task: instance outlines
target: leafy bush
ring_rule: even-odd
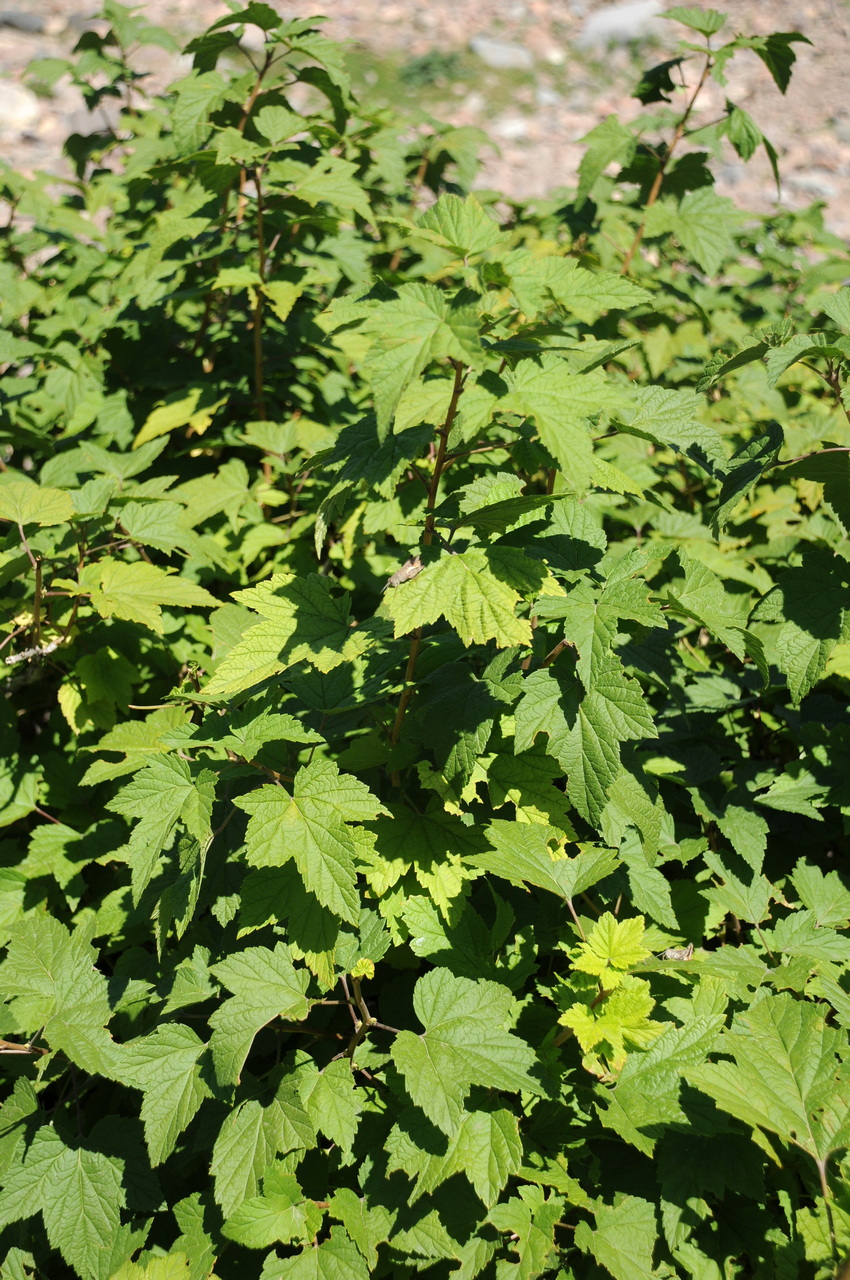
[[[462,74],[462,60],[456,52],[446,52],[440,49],[433,49],[424,54],[408,60],[399,70],[399,79],[409,88],[422,88],[435,85],[445,81],[458,80]]]
[[[637,94],[652,107],[630,130],[611,117],[591,133],[577,191],[526,205],[464,196],[474,174],[474,136],[432,123],[418,131],[352,101],[340,50],[306,21],[284,22],[262,3],[221,20],[189,46],[195,69],[148,101],[135,50],[167,37],[113,2],[108,35],[84,34],[74,62],[36,68],[43,84],[70,73],[96,104],[109,95],[124,104],[115,130],[70,139],[78,180],[62,185],[4,170],[1,517],[5,668],[2,867],[2,1276],[144,1280],[405,1277],[808,1277],[833,1275],[850,1246],[846,1151],[850,1140],[850,891],[847,887],[850,459],[850,270],[817,211],[747,219],[713,191],[709,157],[725,136],[746,160],[764,140],[756,123],[734,104],[686,150],[696,93],[740,51],[754,51],[785,91],[797,34],[713,43],[722,15],[675,9],[688,34],[681,56],[644,76]],[[244,21],[266,30],[263,54],[240,49]]]

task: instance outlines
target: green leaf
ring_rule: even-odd
[[[326,203],[345,211],[352,210],[368,221],[373,217],[366,190],[356,176],[357,170],[356,164],[336,156],[324,154],[319,156],[311,166],[295,160],[273,161],[269,167],[269,175],[277,182],[291,184],[288,193],[314,208]]]
[[[845,330],[850,330],[850,287],[845,286],[840,288],[834,293],[822,295],[818,298],[818,303],[822,311],[835,321],[838,326]]]
[[[580,945],[573,961],[574,968],[604,979],[603,986],[616,986],[621,979],[620,973],[637,964],[650,953],[643,943],[645,924],[642,916],[619,921],[607,911],[598,919],[587,940]]]
[[[559,1022],[569,1027],[575,1034],[583,1054],[583,1066],[599,1075],[620,1070],[632,1049],[644,1050],[664,1029],[663,1024],[648,1018],[654,1006],[648,983],[640,979],[606,971],[599,979],[604,987],[614,976],[616,986],[600,1005],[594,1008],[582,1002],[575,1003],[560,1016]]]
[[[726,134],[739,156],[746,161],[750,159],[762,141],[762,133],[750,115],[740,108],[727,103],[728,116],[725,128]]]
[[[486,833],[493,850],[465,859],[468,863],[519,885],[531,884],[565,898],[577,896],[612,873],[618,865],[616,854],[609,850],[587,849],[572,857],[554,853],[549,846],[563,840],[562,832],[547,825],[519,823],[496,819],[489,824]]]
[[[25,1033],[40,1033],[52,1049],[63,1051],[86,1072],[109,1075],[115,1058],[115,1045],[105,1026],[111,1015],[106,979],[93,967],[94,953],[89,942],[77,934],[73,934],[60,922],[44,914],[20,921],[12,928],[7,955],[1,969],[4,998],[11,1002],[11,1012],[18,1030]]]
[[[790,82],[792,68],[797,56],[791,45],[797,42],[811,44],[807,37],[798,32],[775,32],[765,36],[748,38],[737,42],[742,47],[751,48],[767,67],[780,92],[785,93]]]
[[[364,1258],[342,1229],[334,1227],[329,1238],[317,1246],[308,1247],[301,1253],[282,1260],[276,1259],[266,1261],[263,1271],[263,1280],[368,1280],[370,1273]]]
[[[189,765],[183,760],[173,755],[153,760],[132,779],[108,805],[110,809],[127,817],[140,819],[126,847],[126,857],[131,867],[134,902],[138,902],[154,874],[162,851],[171,845],[177,822],[181,820],[200,843],[208,837],[212,800],[199,785],[202,778],[193,779]]]
[[[770,423],[766,432],[753,438],[733,455],[721,490],[718,507],[712,518],[712,529],[717,537],[741,501],[766,470],[774,464],[783,442],[783,432],[778,423]]]
[[[591,1229],[587,1223],[579,1222],[575,1234],[575,1245],[583,1251],[590,1254],[617,1280],[644,1280],[653,1273],[653,1254],[657,1236],[657,1227],[655,1209],[651,1202],[635,1196],[625,1196],[609,1205],[600,1202],[594,1211],[595,1229]]]
[[[315,1131],[293,1087],[285,1081],[266,1106],[253,1099],[242,1103],[227,1113],[215,1141],[210,1168],[214,1180],[215,1198],[225,1216],[229,1217],[242,1201],[259,1194],[261,1177],[277,1157],[291,1151],[308,1150],[315,1146]]]
[[[452,193],[443,193],[428,210],[416,219],[417,232],[427,231],[432,242],[449,249],[455,254],[463,258],[487,251],[505,239],[504,235],[498,225],[472,195],[463,198]]]
[[[598,822],[608,800],[608,789],[621,772],[620,742],[656,736],[653,719],[636,682],[627,677],[615,656],[606,656],[599,662],[591,691],[583,697],[577,677],[556,668],[542,668],[525,679],[523,696],[516,708],[516,743],[519,750],[531,747],[538,733],[547,733],[549,741],[548,751],[558,759],[568,775],[568,796],[587,821]]]
[[[713,9],[706,10],[694,7],[676,6],[664,11],[663,16],[669,19],[677,21],[708,37],[718,32],[725,24],[727,20],[727,15]]]
[[[90,593],[92,605],[102,617],[124,619],[139,622],[158,635],[163,635],[162,606],[175,608],[212,607],[219,603],[208,591],[185,578],[171,575],[168,571],[143,561],[128,563],[110,558],[86,567],[81,576],[81,586]]]
[[[670,1024],[645,1052],[633,1053],[628,1056],[613,1090],[605,1097],[605,1109],[600,1112],[603,1124],[650,1157],[664,1126],[687,1122],[681,1103],[682,1077],[688,1070],[701,1064],[714,1046],[723,1023],[722,1015],[695,1014],[681,1028]]]
[[[735,1061],[723,1061],[688,1070],[687,1080],[714,1099],[718,1106],[745,1123],[768,1131],[808,1153],[816,1161],[824,1163],[832,1152],[844,1149],[850,1144],[850,1070],[844,1060],[847,1054],[847,1033],[826,1025],[820,1006],[799,1001],[787,991],[776,996],[766,994],[750,1008],[736,1014],[730,1030],[723,1036],[720,1048]]]
[[[532,1280],[546,1271],[555,1249],[554,1230],[564,1208],[564,1202],[558,1195],[547,1198],[542,1188],[534,1186],[524,1186],[519,1189],[519,1195],[494,1207],[490,1212],[488,1220],[500,1231],[510,1233],[510,1249],[519,1256],[516,1264],[502,1264],[501,1274],[512,1280]]]
[[[665,621],[659,605],[650,600],[649,588],[644,581],[631,577],[625,572],[619,575],[612,574],[599,594],[585,581],[574,586],[565,598],[552,597],[541,600],[538,606],[539,617],[562,618],[564,638],[576,646],[579,655],[577,669],[585,688],[591,688],[598,675],[607,671],[622,619],[631,619],[647,627],[664,627]]]
[[[119,1061],[122,1080],[145,1093],[140,1114],[145,1127],[145,1136],[152,1165],[160,1164],[173,1152],[179,1137],[196,1114],[204,1098],[210,1096],[210,1090],[199,1072],[199,1061],[207,1047],[191,1028],[177,1024],[164,1024],[155,1028],[152,1033],[123,1047]]]
[[[608,166],[613,163],[628,164],[634,154],[636,146],[636,139],[630,130],[620,123],[616,115],[609,115],[605,121],[596,126],[580,140],[589,144],[579,166],[579,181],[575,202],[579,208],[585,201]]]
[[[299,1078],[299,1090],[302,1101],[314,1125],[339,1147],[344,1154],[350,1155],[364,1103],[362,1093],[355,1088],[355,1081],[350,1061],[345,1057],[329,1063],[321,1070],[305,1068]]]
[[[802,902],[813,914],[819,927],[832,926],[845,927],[850,919],[850,892],[842,882],[837,871],[830,871],[825,874],[818,868],[801,859],[796,865],[792,877],[793,884]]]
[[[638,387],[634,393],[636,409],[627,417],[625,430],[660,445],[670,446],[689,457],[711,474],[723,474],[727,465],[726,453],[716,429],[700,422],[697,415],[704,407],[704,399],[691,391],[679,391],[658,387]]]
[[[213,1032],[210,1048],[218,1080],[223,1084],[237,1084],[253,1041],[260,1029],[277,1017],[287,1021],[300,1021],[307,1017],[310,1006],[306,993],[310,976],[306,969],[294,969],[289,946],[279,942],[273,952],[263,947],[250,948],[232,955],[212,967],[212,971],[233,994],[209,1017]]]
[[[378,1246],[388,1240],[392,1228],[393,1218],[389,1210],[379,1203],[371,1208],[348,1187],[340,1187],[335,1192],[330,1202],[329,1213],[342,1221],[346,1231],[373,1271],[378,1260]]]
[[[846,338],[822,333],[796,334],[782,345],[770,348],[767,354],[766,364],[768,384],[775,387],[783,373],[797,362],[816,358],[820,358],[842,362],[846,361],[850,353],[850,344]]]
[[[786,676],[793,700],[796,704],[809,692],[823,675],[829,657],[843,633],[847,594],[845,565],[823,547],[811,546],[804,549],[801,567],[785,569],[779,576],[774,607],[780,608],[783,620],[776,647],[776,662]]]
[[[443,618],[454,628],[466,646],[492,640],[501,648],[531,644],[531,630],[529,620],[516,618],[515,610],[520,598],[519,592],[494,572],[486,552],[476,547],[461,553],[445,554],[410,581],[385,595],[382,608],[394,623],[394,634],[398,637]]]
[[[194,434],[201,435],[207,430],[219,408],[226,403],[226,397],[215,399],[215,390],[206,384],[198,384],[173,393],[161,404],[152,410],[134,439],[133,448],[137,448],[151,440],[181,428],[190,428]],[[217,280],[214,287],[223,287]]]
[[[395,300],[384,303],[366,320],[365,331],[375,337],[365,362],[364,372],[373,390],[379,431],[383,436],[388,431],[398,402],[406,386],[425,369],[432,359],[448,359],[480,369],[484,362],[480,341],[477,306],[470,295],[462,293],[452,298],[431,284],[412,283],[401,287]]]
[[[41,1211],[49,1242],[82,1277],[99,1277],[102,1252],[109,1248],[120,1227],[120,1209],[126,1204],[118,1163],[98,1152],[68,1147],[54,1129],[44,1125],[36,1134],[22,1162],[7,1173],[0,1196],[0,1223],[6,1225]]]
[[[190,1268],[188,1280],[207,1280],[214,1267],[216,1251],[209,1233],[205,1225],[205,1206],[199,1193],[195,1193],[174,1204],[174,1216],[181,1230],[181,1234],[175,1242],[174,1249],[182,1251],[190,1261]]]
[[[672,233],[685,251],[706,274],[713,276],[718,274],[723,266],[735,253],[735,243],[732,234],[738,223],[739,215],[731,199],[718,196],[711,187],[702,187],[684,194],[677,208],[665,200],[659,201],[646,212],[646,236],[651,237]]]
[[[424,1127],[414,1112],[393,1129],[387,1140],[389,1156],[388,1173],[401,1168],[415,1183],[410,1203],[431,1192],[456,1173],[464,1174],[488,1209],[492,1208],[510,1178],[518,1172],[522,1162],[522,1147],[516,1117],[506,1110],[465,1113],[455,1135],[435,1139],[429,1125]],[[435,1144],[442,1148],[435,1152]]]
[[[598,369],[588,373],[574,373],[565,361],[552,355],[545,355],[538,360],[523,360],[507,379],[511,393],[502,407],[533,418],[542,443],[555,459],[572,488],[580,492],[589,484],[593,474],[592,456],[593,452],[588,419],[602,411],[616,412],[629,404],[629,392],[610,380]]]
[[[586,324],[594,324],[606,311],[628,309],[649,302],[652,296],[649,292],[624,276],[602,271],[591,272],[580,266],[574,258],[545,257],[539,264],[542,280],[547,291],[557,304]]]
[[[265,1175],[263,1182],[263,1195],[244,1200],[224,1224],[222,1230],[224,1235],[247,1248],[255,1249],[266,1248],[279,1241],[285,1243],[297,1242],[310,1243],[319,1231],[324,1215],[323,1210],[304,1196],[294,1175],[271,1168]]]
[[[351,636],[348,597],[331,595],[332,581],[314,574],[301,578],[285,572],[273,576],[261,586],[234,593],[234,597],[239,603],[255,610],[263,620],[250,627],[218,666],[204,690],[205,697],[227,700],[305,660],[322,671],[329,671],[352,655],[346,645]]]
[[[0,485],[0,520],[6,520],[23,526],[34,524],[44,526],[61,524],[73,518],[74,505],[70,492],[57,488],[41,487],[30,481],[11,481]]]
[[[822,451],[782,468],[783,476],[798,477],[823,485],[823,495],[846,533],[850,532],[850,452],[844,449]]]
[[[426,1031],[420,1036],[403,1029],[393,1041],[392,1058],[402,1075],[411,1098],[440,1130],[452,1137],[457,1131],[463,1118],[463,1102],[473,1084],[511,1091],[537,1092],[539,1087],[529,1073],[535,1059],[531,1049],[504,1026],[510,1019],[511,993],[499,984],[456,977],[442,969],[435,969],[418,980],[414,994],[414,1008]]]
[[[293,859],[307,888],[317,900],[345,921],[355,924],[359,921],[360,901],[356,886],[355,860],[359,847],[349,822],[371,820],[387,812],[363,784],[350,775],[341,775],[332,762],[318,758],[299,770],[295,777],[291,797],[283,786],[265,786],[237,801],[238,806],[251,815],[246,837],[248,862],[256,867],[282,866]]]
[[[488,534],[501,533],[520,522],[527,523],[523,518],[545,509],[557,501],[565,499],[568,495],[524,495],[487,504],[453,522],[454,530],[470,526],[480,533]]]

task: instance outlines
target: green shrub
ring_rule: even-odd
[[[3,170],[1,504],[5,681],[2,809],[0,1208],[2,1279],[163,1280],[398,1277],[811,1277],[833,1275],[850,1247],[846,1151],[850,1137],[850,890],[847,886],[850,464],[848,256],[815,211],[748,219],[713,191],[710,157],[725,136],[746,160],[764,140],[755,121],[730,102],[722,121],[690,135],[694,88],[751,49],[786,89],[796,34],[712,43],[723,22],[713,11],[673,10],[688,36],[680,57],[644,75],[637,93],[650,112],[630,130],[611,117],[591,133],[577,191],[522,205],[464,195],[475,174],[474,134],[429,123],[418,130],[352,101],[341,52],[308,21],[284,22],[261,2],[221,20],[189,46],[195,69],[149,101],[135,50],[167,37],[113,2],[108,35],[84,34],[73,63],[37,67],[43,85],[70,73],[90,97],[123,103],[116,129],[69,139],[78,179],[64,185]],[[265,28],[263,54],[238,45],[243,21]],[[697,68],[675,106],[684,60]]]

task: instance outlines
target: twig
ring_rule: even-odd
[[[60,640],[55,640],[43,646],[36,646],[8,656],[4,660],[5,664],[10,666],[36,658],[48,655],[60,647]]]
[[[254,375],[256,410],[259,420],[265,420],[267,415],[264,391],[264,362],[262,340],[262,326],[263,298],[262,287],[255,288],[255,299],[253,311],[253,329]],[[262,167],[258,165],[255,171],[256,203],[256,230],[258,253],[258,269],[261,285],[265,283],[266,269],[266,258],[264,232],[264,213],[261,180]],[[266,459],[263,465],[265,479],[268,484],[271,479],[271,464]]]
[[[19,523],[18,528],[20,539],[25,552],[29,559],[33,568],[35,576],[35,588],[33,606],[33,635],[37,646],[40,641],[40,611],[42,588],[42,572],[40,558],[33,554],[25,534],[23,524]]]
[[[545,656],[540,667],[547,667],[553,664],[563,651],[569,647],[574,647],[573,641],[564,638]]]
[[[432,545],[435,530],[434,511],[446,455],[448,439],[453,425],[464,383],[465,368],[462,363],[454,361],[454,380],[451,398],[443,426],[438,430],[439,444],[437,450],[426,504],[427,516],[422,538],[423,545]],[[405,686],[402,692],[390,736],[391,743],[395,745],[399,739],[407,708],[415,690],[413,682],[418,654],[421,646],[422,628],[418,627],[412,633],[404,680]],[[395,770],[391,775],[392,784],[398,785],[400,780],[399,772]]]
[[[412,184],[411,191],[411,208],[415,211],[416,202],[427,172],[428,162],[427,156],[423,156]],[[394,274],[398,269],[405,246],[401,244],[395,251],[389,265],[389,271]]]
[[[48,1048],[40,1047],[34,1045],[33,1041],[22,1044],[9,1041],[4,1039],[0,1039],[0,1054],[29,1055],[47,1055],[50,1051]],[[40,1032],[32,1039],[36,1039]]]
[[[827,1178],[827,1157],[815,1161],[818,1171],[822,1194],[824,1201],[833,1258],[837,1268],[840,1260],[831,1203],[831,1194]]]
[[[646,219],[646,211],[652,207],[659,197],[665,174],[673,155],[675,149],[681,140],[698,96],[703,88],[713,65],[712,53],[709,53],[698,84],[686,107],[684,112],[677,125],[670,144],[661,160],[646,202],[644,216],[633,240],[627,252],[621,268],[621,274],[628,275],[634,256],[641,244],[645,233]]]

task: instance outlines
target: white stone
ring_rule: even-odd
[[[586,49],[593,48],[604,49],[611,44],[624,44],[658,34],[664,29],[664,24],[658,19],[663,7],[661,0],[627,0],[627,2],[608,5],[590,14],[583,23],[576,39],[577,46]]]
[[[0,131],[7,133],[22,132],[33,126],[39,118],[40,112],[39,100],[30,90],[10,80],[2,79],[0,83]]]
[[[493,122],[491,132],[497,136],[509,140],[518,140],[527,136],[528,132],[528,121],[521,116],[503,116]]]
[[[522,45],[479,35],[470,41],[470,48],[486,65],[494,69],[503,70],[511,69],[529,71],[534,69],[534,59],[532,53]]]
[[[787,185],[803,193],[814,197],[827,198],[835,196],[836,188],[827,171],[815,169],[810,172],[793,173],[787,176]]]

